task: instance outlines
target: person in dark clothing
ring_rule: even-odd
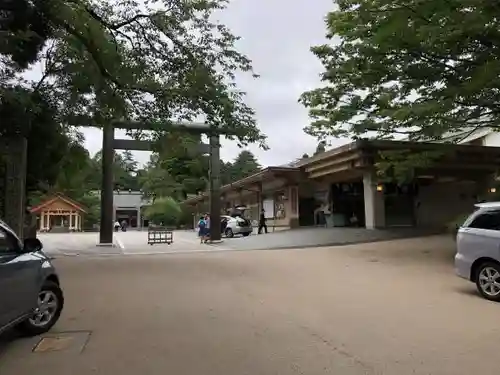
[[[262,210],[260,215],[258,231],[258,235],[262,233],[262,229],[264,229],[264,230],[267,235],[268,231],[266,221],[265,212],[266,211]]]

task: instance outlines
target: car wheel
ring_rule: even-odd
[[[32,316],[21,323],[18,327],[22,333],[28,336],[33,336],[45,333],[51,329],[58,320],[61,314],[64,304],[64,300],[63,293],[59,285],[48,280],[43,286],[38,295],[38,305]]]
[[[247,233],[243,233],[243,237],[244,236],[246,237],[250,235],[250,232],[245,232]]]
[[[486,262],[480,265],[476,273],[476,282],[477,288],[481,295],[485,298],[492,301],[500,302],[500,265],[496,263],[492,262]]]
[[[234,234],[231,228],[227,228],[225,231],[225,234],[227,238],[231,238],[234,237]]]

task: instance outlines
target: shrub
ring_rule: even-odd
[[[161,225],[172,227],[177,227],[180,221],[182,216],[182,212],[181,208],[179,204],[176,200],[171,197],[163,197],[155,200],[150,206],[146,208],[145,213],[145,217],[152,223],[157,225]]]

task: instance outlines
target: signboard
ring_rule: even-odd
[[[273,219],[275,215],[274,214],[274,200],[272,199],[265,199],[263,200],[263,204],[264,214],[266,219]]]

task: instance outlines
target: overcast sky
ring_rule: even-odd
[[[310,51],[311,46],[323,43],[326,31],[324,19],[328,11],[333,9],[335,3],[331,0],[294,0],[233,0],[228,8],[220,16],[221,21],[231,28],[234,34],[242,36],[237,48],[252,59],[256,73],[261,77],[257,79],[245,78],[238,81],[239,86],[248,93],[247,103],[256,110],[258,126],[268,137],[269,151],[264,151],[254,147],[250,147],[264,166],[284,164],[299,157],[304,153],[312,153],[318,141],[304,133],[302,129],[308,124],[307,110],[298,101],[300,94],[317,86],[322,68],[318,60]],[[101,140],[100,131],[88,128],[85,132],[86,146],[93,154],[101,148]],[[225,141],[221,150],[221,155],[224,160],[232,160],[240,151],[235,142]],[[134,152],[138,161],[145,162],[150,158],[147,152]],[[333,143],[343,143],[341,140]]]

